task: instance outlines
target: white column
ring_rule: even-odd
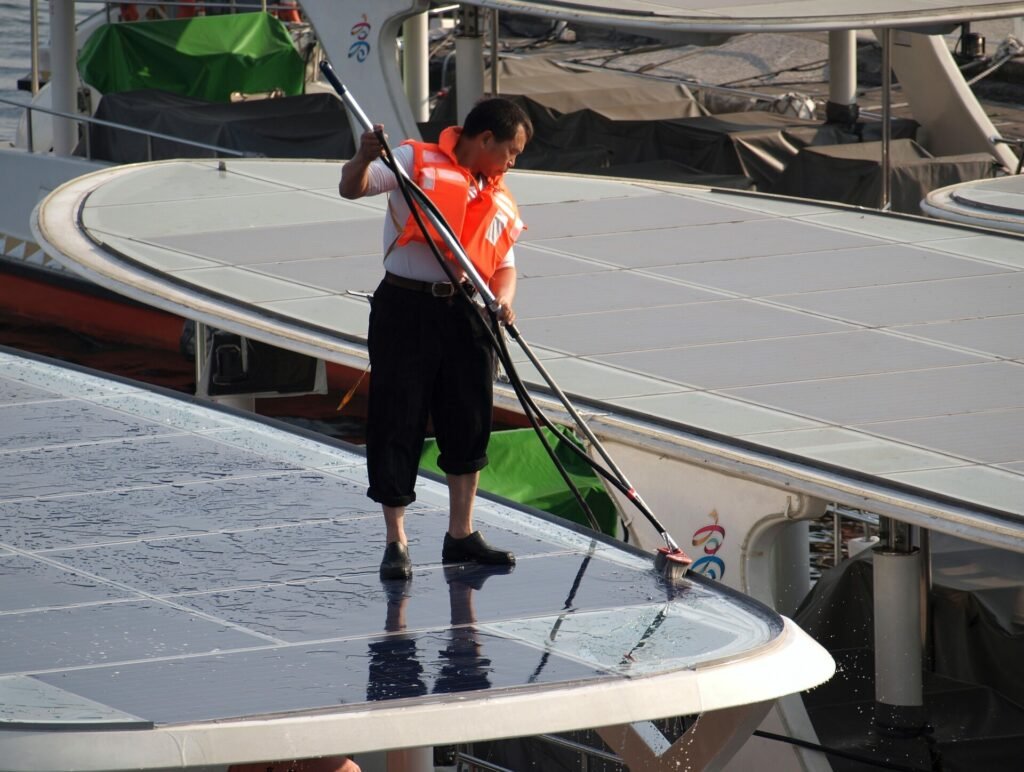
[[[856,32],[851,30],[829,31],[829,101],[838,105],[851,105],[856,103]]]
[[[919,550],[905,551],[878,546],[873,555],[875,671],[875,701],[891,709],[891,718],[899,719],[898,713],[922,707],[921,568],[921,556]]]
[[[50,53],[51,73],[50,85],[53,110],[58,112],[77,113],[77,90],[78,82],[76,66],[75,21],[75,0],[50,0],[50,25],[51,47]],[[53,148],[56,155],[70,156],[77,142],[77,126],[73,120],[53,118]]]
[[[429,120],[429,56],[428,45],[429,41],[428,14],[422,13],[405,20],[402,27],[403,41],[403,79],[405,91],[415,120],[420,123]]]
[[[483,37],[480,22],[480,9],[474,6],[462,6],[459,11],[459,17],[456,41],[456,85],[458,122],[462,123],[469,112],[484,94]]]

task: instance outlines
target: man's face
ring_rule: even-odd
[[[525,149],[527,137],[524,127],[520,124],[513,138],[502,141],[497,140],[493,134],[488,131],[481,134],[481,145],[476,171],[488,177],[493,177],[504,173],[513,167],[517,158]]]

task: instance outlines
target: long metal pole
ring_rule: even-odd
[[[608,468],[623,486],[628,489],[633,501],[640,506],[655,526],[671,551],[680,552],[679,546],[661,524],[655,521],[650,509],[606,450],[602,444],[534,353],[514,325],[505,325],[508,332],[516,341],[587,439],[602,457]],[[476,269],[456,237],[452,234],[447,222],[428,207],[422,207],[422,212],[444,241],[459,265],[479,293],[486,306],[496,313],[501,309],[496,297]],[[321,63],[321,70],[335,89],[346,106],[356,118],[363,130],[372,130],[373,124],[346,87],[340,81],[327,61]],[[402,167],[396,166],[397,172],[412,185],[408,175]]]
[[[33,96],[38,94],[40,86],[39,57],[39,20],[38,16],[39,8],[39,0],[31,0],[31,92]]]
[[[891,94],[892,87],[891,54],[891,29],[886,28],[881,31],[882,63],[882,145],[881,150],[882,172],[880,209],[888,212],[891,208]]]

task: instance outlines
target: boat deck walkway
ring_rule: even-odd
[[[709,457],[747,458],[749,475],[768,474],[799,491],[813,476],[816,495],[884,514],[894,511],[926,525],[1000,546],[1020,546],[1024,525],[1024,243],[1015,235],[868,210],[734,191],[542,173],[513,173],[509,179],[529,229],[516,249],[519,272],[518,325],[560,385],[590,412],[665,428]],[[147,303],[305,353],[355,365],[364,364],[368,303],[350,291],[372,292],[381,276],[383,198],[346,201],[337,196],[338,163],[243,160],[163,162],[108,170],[71,182],[40,205],[36,230],[44,248],[100,284]],[[525,365],[522,374],[540,389],[543,381]]]
[[[654,570],[651,557],[625,545],[495,501],[479,500],[475,518],[489,539],[518,553],[513,570],[441,564],[440,549],[447,522],[447,490],[441,481],[422,479],[407,518],[415,569],[411,581],[381,581],[376,574],[385,539],[379,508],[365,496],[365,460],[357,449],[211,404],[0,349],[0,763],[0,770],[93,770],[181,768],[453,743],[622,723],[756,703],[816,685],[832,675],[832,658],[802,631],[756,602],[697,576],[670,582]]]

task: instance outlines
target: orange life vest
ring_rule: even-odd
[[[471,173],[457,162],[454,151],[462,128],[450,127],[441,132],[438,144],[409,141],[414,157],[412,178],[442,213],[477,270],[485,281],[489,281],[525,227],[520,217],[514,200],[503,182],[503,175],[488,179],[474,198],[470,199],[471,186],[476,190],[476,181]],[[412,241],[427,242],[411,214],[396,242],[400,246]],[[454,259],[436,230],[428,222],[427,226],[432,239],[441,247],[449,259]]]
[[[296,0],[279,0],[277,13],[276,11],[277,18],[284,22],[295,23],[301,22],[301,17]]]

